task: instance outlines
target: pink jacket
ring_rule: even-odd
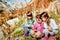
[[[44,29],[44,24],[42,22],[41,24],[37,22],[36,22],[33,27],[32,30],[36,30],[40,32],[41,34],[42,35],[43,35],[43,31],[45,28]]]

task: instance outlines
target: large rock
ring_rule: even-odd
[[[7,23],[9,25],[12,27],[14,27],[16,22],[17,24],[19,21],[19,19],[17,18],[13,18],[15,19],[8,20]]]
[[[0,39],[4,37],[3,34],[2,30],[1,32],[0,30]]]

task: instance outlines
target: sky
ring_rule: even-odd
[[[16,0],[7,0],[10,2],[14,2]],[[26,2],[23,0],[17,0],[20,2]],[[27,4],[28,3],[32,0],[26,0]]]

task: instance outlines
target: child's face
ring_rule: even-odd
[[[43,17],[42,18],[43,22],[46,22],[47,18]]]
[[[42,23],[42,20],[39,18],[37,18],[37,22]]]
[[[32,19],[32,17],[27,17],[28,20]]]

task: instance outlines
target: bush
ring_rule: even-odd
[[[24,30],[17,30],[14,34],[14,36],[22,36],[24,32],[22,31]]]
[[[51,18],[58,20],[60,18],[60,14],[54,15],[56,14],[51,14],[51,16],[50,14]]]

